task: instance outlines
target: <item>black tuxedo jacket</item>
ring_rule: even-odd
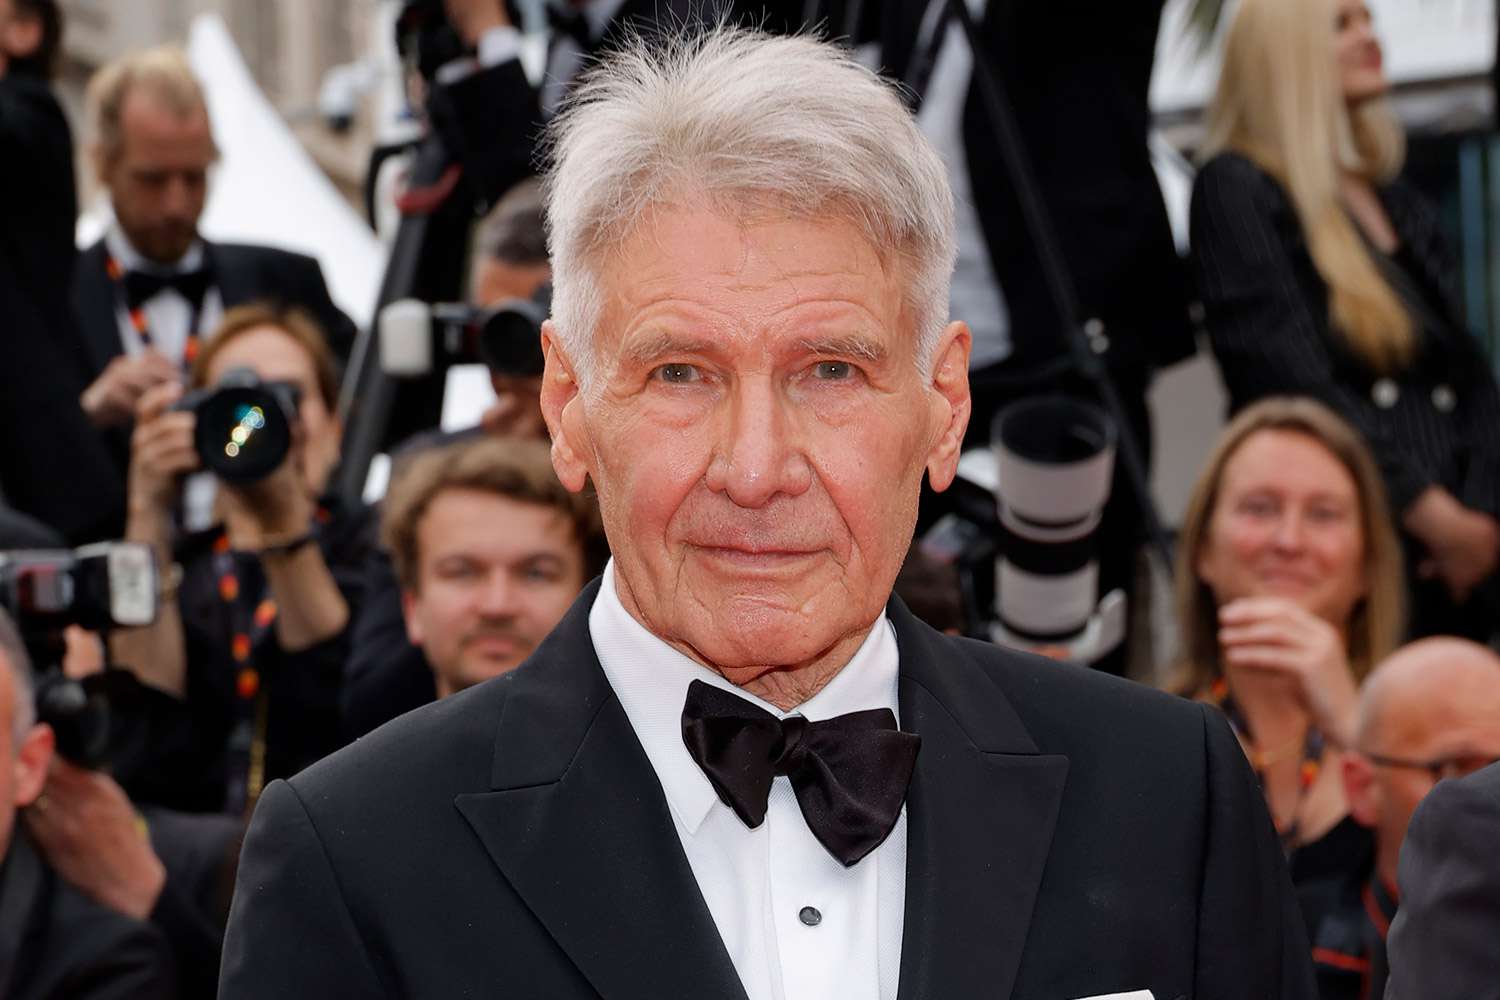
[[[0,864],[0,996],[12,1000],[168,1000],[177,995],[173,963],[164,937],[151,925],[131,919],[88,900],[64,882],[41,860],[18,819],[9,851]]]
[[[510,674],[405,716],[293,778],[267,787],[248,833],[227,935],[220,997],[355,997],[743,998],[744,993],[686,860],[657,778],[597,661],[587,628],[596,582],[528,662]],[[1149,988],[1162,999],[1313,998],[1307,946],[1277,841],[1244,756],[1224,722],[1204,707],[1098,674],[935,633],[893,599],[889,610],[900,648],[901,723],[923,739],[908,800],[908,869],[900,993],[902,1000],[1007,997],[1051,1000]]]
[[[1189,287],[1186,269],[1177,253],[1147,144],[1150,116],[1148,93],[1163,0],[989,0],[979,26],[985,61],[999,72],[1078,297],[1083,319],[1101,318],[1110,336],[1105,358],[1117,375],[1135,376],[1133,391],[1144,391],[1144,371],[1185,358],[1195,349],[1188,313]],[[975,207],[995,271],[1009,310],[1015,350],[1007,366],[1036,366],[1065,355],[1060,318],[1049,295],[993,130],[980,100],[978,84],[971,82],[963,113],[962,132]],[[927,8],[948,0],[887,0],[867,28],[879,41],[883,72],[902,80],[916,56]]]
[[[356,332],[352,321],[332,302],[319,263],[312,257],[272,247],[204,242],[205,257],[215,273],[216,285],[226,309],[260,300],[304,309],[319,322],[336,357],[347,359]],[[117,315],[117,290],[105,270],[106,249],[102,240],[80,254],[73,281],[73,304],[82,336],[79,361],[91,382],[113,358],[124,352]]]

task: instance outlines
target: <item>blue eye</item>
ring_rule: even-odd
[[[854,373],[854,368],[850,363],[835,361],[825,361],[817,363],[814,367],[814,373],[816,378],[823,380],[837,381],[846,380],[852,377]]]
[[[695,366],[687,364],[667,364],[657,368],[653,374],[661,381],[674,384],[684,384],[698,380],[699,374]]]

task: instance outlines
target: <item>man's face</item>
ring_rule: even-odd
[[[11,664],[5,661],[6,654],[0,651],[0,861],[4,858],[10,843],[17,809],[30,805],[41,792],[51,757],[53,742],[51,730],[45,726],[32,726],[17,746],[14,736],[15,714],[19,709]]]
[[[126,95],[121,111],[122,142],[116,157],[100,164],[101,180],[109,190],[116,218],[133,246],[146,257],[161,263],[174,263],[185,254],[196,237],[198,220],[203,210],[207,192],[208,171],[216,155],[207,114],[202,109],[182,116],[144,89],[137,86]]]
[[[596,485],[624,606],[652,632],[740,684],[855,647],[884,607],[911,537],[924,467],[939,490],[950,483],[968,410],[968,330],[958,322],[943,332],[931,378],[918,369],[911,319],[903,304],[906,276],[898,263],[883,261],[854,226],[835,220],[805,221],[776,216],[740,221],[708,211],[678,208],[651,214],[607,260],[601,282],[605,306],[594,340],[595,380],[581,393],[559,342],[547,328],[543,405],[554,440],[554,462],[565,485],[578,490],[587,476]]]
[[[568,518],[553,506],[517,501],[485,490],[458,488],[442,491],[431,501],[417,525],[417,587],[402,594],[409,640],[422,648],[435,674],[441,697],[518,667],[561,619],[585,583],[585,557]]]
[[[1407,690],[1390,694],[1377,731],[1361,749],[1378,756],[1398,761],[1448,763],[1444,776],[1461,776],[1500,758],[1500,672],[1493,664],[1484,663],[1465,672],[1447,671],[1431,677],[1415,677]],[[1382,850],[1392,854],[1399,850],[1414,812],[1440,778],[1427,768],[1373,762],[1358,754],[1352,764],[1354,781],[1346,779],[1352,812],[1358,821],[1374,830]]]

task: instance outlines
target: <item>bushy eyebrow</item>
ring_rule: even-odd
[[[717,353],[719,345],[708,339],[671,333],[662,333],[633,342],[624,350],[624,361],[629,366],[639,366],[663,359],[711,355]],[[888,355],[886,345],[875,339],[856,334],[844,335],[817,336],[800,339],[796,345],[799,351],[812,355],[853,358],[873,364],[884,362]]]
[[[707,339],[670,333],[662,333],[633,342],[624,350],[624,360],[627,366],[639,366],[664,358],[699,356],[715,353],[715,345]]]
[[[855,334],[808,338],[799,342],[800,349],[809,354],[842,357],[850,357],[876,364],[884,361],[888,355],[886,345],[874,339]]]

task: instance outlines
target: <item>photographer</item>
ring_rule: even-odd
[[[117,884],[111,902],[95,902],[78,891],[41,856],[25,825],[16,824],[17,809],[28,807],[31,827],[46,826],[50,802],[42,787],[53,788],[48,773],[53,751],[53,731],[34,723],[30,661],[24,646],[9,617],[0,611],[0,994],[12,1000],[86,1000],[100,998],[156,1000],[175,996],[173,964],[162,934],[144,920],[165,878],[137,824],[109,829],[137,849],[144,877],[138,885]],[[132,816],[118,788],[113,788],[115,804]],[[95,784],[109,779],[94,774]]]
[[[217,459],[216,525],[172,543],[173,515],[181,478],[204,465],[202,440],[217,441],[226,455],[252,452],[244,420],[269,421],[275,399],[232,411],[243,418],[235,428],[212,426],[194,443],[197,426],[216,411],[206,398],[192,408],[176,382],[155,387],[142,398],[132,442],[127,538],[155,546],[168,591],[177,591],[154,625],[115,636],[114,659],[175,699],[176,715],[161,725],[148,755],[126,785],[140,799],[183,809],[239,814],[251,806],[266,780],[294,773],[337,746],[337,703],[349,621],[358,601],[360,566],[368,547],[365,512],[321,497],[339,453],[341,430],[335,411],[337,387],[331,354],[316,324],[302,313],[252,306],[231,310],[192,366],[192,385],[199,389],[249,374],[296,398],[286,454],[268,475],[251,481],[227,473]]]

